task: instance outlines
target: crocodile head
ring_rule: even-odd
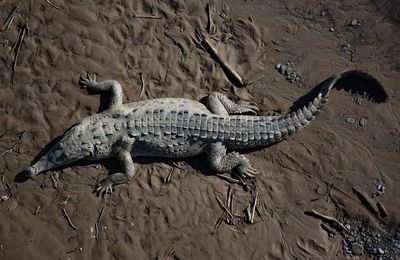
[[[38,161],[29,167],[23,172],[26,177],[33,177],[41,172],[56,168],[61,167],[67,164],[71,163],[89,156],[93,153],[94,148],[92,142],[85,142],[81,141],[86,138],[85,134],[86,130],[85,124],[80,123],[67,130],[59,142],[58,142],[48,151],[44,155],[40,157]]]

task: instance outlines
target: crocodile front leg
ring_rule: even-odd
[[[207,155],[208,163],[211,169],[217,172],[228,172],[234,170],[236,170],[238,174],[244,177],[254,177],[258,173],[256,169],[251,166],[249,160],[244,156],[236,152],[226,153],[226,147],[220,142],[216,142],[218,143],[213,143],[208,146]]]
[[[78,84],[83,88],[96,93],[99,92],[109,91],[110,93],[110,99],[109,103],[108,108],[111,108],[115,106],[122,105],[123,97],[122,87],[121,86],[117,81],[113,80],[99,82],[96,82],[96,76],[94,75],[92,79],[88,74],[86,78],[81,76]]]
[[[119,172],[115,173],[104,179],[98,184],[97,184],[95,188],[95,192],[97,192],[97,195],[105,195],[113,192],[112,186],[125,183],[133,179],[134,175],[134,166],[130,151],[126,150],[123,150],[118,153],[116,157],[121,165],[122,171],[123,172]]]
[[[116,154],[116,158],[119,162],[122,170],[123,171],[115,173],[104,179],[100,183],[96,185],[95,190],[97,193],[97,195],[105,195],[113,192],[112,186],[125,183],[131,180],[135,175],[134,166],[131,153],[132,147],[135,140],[131,138],[126,137],[122,137],[119,141],[118,146],[122,149]]]
[[[217,92],[213,92],[207,96],[206,99],[206,106],[212,113],[220,115],[239,114],[243,114],[245,113],[255,115],[259,112],[259,110],[256,106],[248,105],[240,105],[235,103],[228,98],[228,97],[221,93]]]

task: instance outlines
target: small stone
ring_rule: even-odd
[[[354,242],[351,246],[351,250],[353,254],[357,256],[361,256],[363,253],[363,246],[359,244],[355,243]]]
[[[330,27],[332,28],[329,28],[330,33],[331,32],[334,32],[335,31],[334,28]]]
[[[78,250],[82,252],[83,250],[83,248],[81,246]]]
[[[359,123],[359,125],[363,127],[366,126],[367,123],[367,119],[365,118],[360,118]]]
[[[348,117],[346,120],[347,123],[351,123],[351,124],[355,123],[355,119],[351,117]]]
[[[288,66],[286,65],[281,65],[279,69],[277,70],[283,75],[285,75],[288,68]]]
[[[281,63],[277,63],[279,64],[275,65],[275,67],[278,71],[279,70],[282,64]]]
[[[289,77],[287,78],[291,78],[293,73],[293,69],[292,69],[289,67],[288,67],[285,72],[285,76],[286,75]]]
[[[357,19],[353,19],[350,23],[350,26],[357,26],[359,23]]]
[[[345,225],[346,229],[350,230],[351,227],[350,224],[347,224]]]
[[[349,236],[347,239],[347,241],[351,243],[355,242],[355,237],[353,236]]]
[[[385,252],[383,249],[379,248],[378,249],[378,253],[380,254],[384,254]]]
[[[325,12],[327,11],[321,11],[320,16],[324,17],[324,15],[325,17],[327,13]]]
[[[347,43],[345,45],[344,43],[341,47],[342,52],[346,52],[350,51],[351,45]]]

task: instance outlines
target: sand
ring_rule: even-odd
[[[375,1],[276,0],[268,1],[211,1],[210,8],[214,25],[210,41],[224,60],[248,82],[260,78],[252,84],[244,87],[233,86],[218,63],[206,52],[195,45],[192,39],[197,27],[206,32],[207,22],[206,1],[171,0],[167,1],[58,1],[5,1],[0,2],[0,26],[6,25],[0,33],[0,172],[3,182],[0,186],[0,259],[318,259],[347,258],[348,254],[342,245],[343,235],[329,235],[321,226],[321,220],[306,214],[311,209],[354,225],[367,226],[381,234],[395,232],[400,222],[400,200],[397,192],[400,188],[400,89],[400,49],[399,2],[395,0]],[[114,159],[93,163],[81,163],[56,171],[51,171],[21,183],[14,181],[14,177],[26,168],[44,147],[80,119],[95,113],[103,106],[107,96],[90,95],[77,86],[78,77],[88,72],[96,73],[99,80],[116,79],[124,86],[125,102],[138,101],[141,90],[141,73],[146,87],[141,99],[161,97],[183,97],[198,100],[211,91],[223,92],[237,102],[252,102],[260,108],[262,114],[286,113],[296,100],[328,77],[348,69],[360,69],[371,73],[382,83],[389,95],[389,103],[377,104],[341,91],[332,92],[329,102],[320,115],[311,125],[287,140],[266,149],[247,152],[247,157],[261,173],[247,190],[236,184],[231,184],[215,176],[206,166],[204,156],[181,161],[136,158],[138,178],[131,183],[118,186],[112,195],[102,200],[92,193],[94,184],[120,167]],[[224,221],[215,229],[216,222],[224,212],[216,198],[226,201],[229,187],[234,192],[232,211],[238,214],[233,224]],[[382,202],[389,214],[384,218],[373,214],[352,190],[354,186],[366,194],[373,203]],[[301,77],[301,81],[291,83],[275,69],[275,64],[288,62]],[[247,206],[253,202],[258,193],[258,202],[253,224],[249,224],[243,215]],[[383,184],[386,190],[382,195],[372,198],[379,184]],[[76,230],[69,225],[62,209],[67,213]],[[359,26],[348,26],[354,18],[361,22]],[[171,182],[164,181],[172,171]],[[362,257],[367,259],[370,255],[364,250]],[[96,222],[103,207],[103,213],[96,227]],[[6,19],[19,2],[17,9]],[[22,31],[25,35],[18,44]],[[363,117],[365,125],[358,124]],[[16,51],[18,56],[14,67]]]

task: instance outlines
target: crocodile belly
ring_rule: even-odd
[[[169,142],[157,141],[153,140],[151,141],[137,141],[133,146],[131,154],[134,156],[155,157],[176,158],[183,158],[188,157],[195,156],[202,153],[204,149],[205,145],[203,141],[190,141],[186,140],[185,142],[177,140],[170,140]]]

